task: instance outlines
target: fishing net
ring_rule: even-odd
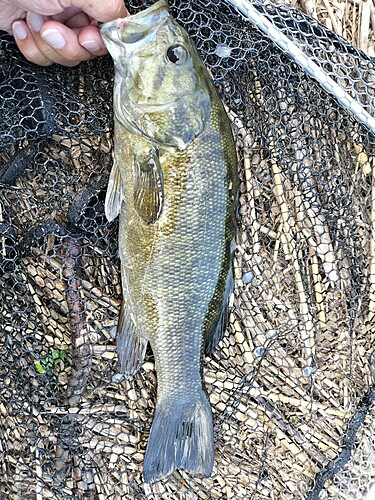
[[[240,193],[235,271],[236,282],[228,330],[218,348],[205,360],[204,375],[214,414],[215,463],[212,477],[203,479],[181,471],[152,485],[143,485],[142,464],[155,405],[156,379],[151,350],[139,374],[126,378],[119,373],[114,334],[121,298],[120,271],[117,247],[117,221],[109,224],[104,217],[104,197],[112,159],[112,91],[113,67],[109,57],[86,62],[73,69],[36,67],[23,59],[10,36],[3,34],[0,43],[0,319],[0,499],[117,499],[121,498],[210,499],[374,499],[375,470],[374,435],[375,359],[375,265],[374,60],[299,10],[281,5],[252,2],[253,11],[262,22],[249,19],[245,2],[224,2],[198,1],[170,2],[172,13],[190,34],[211,73],[231,119],[237,144]],[[132,14],[151,3],[133,0],[127,4]]]

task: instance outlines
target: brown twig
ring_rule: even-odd
[[[82,241],[69,236],[64,239],[65,245],[65,260],[63,268],[63,276],[67,283],[66,294],[66,298],[68,306],[68,312],[72,329],[71,339],[72,349],[71,374],[68,380],[68,387],[64,403],[67,407],[76,407],[79,403],[85,388],[90,370],[92,358],[92,346],[88,339],[86,323],[83,321],[84,309],[80,295],[80,291],[82,287],[79,275],[79,261],[82,249]],[[62,435],[56,449],[56,458],[55,465],[61,481],[66,475],[67,468],[70,461],[70,448],[69,444],[74,438],[74,431],[75,415],[67,415],[63,424]],[[86,471],[78,471],[77,475],[83,477]]]
[[[79,403],[83,391],[86,385],[91,363],[91,357],[92,347],[89,341],[87,333],[87,324],[83,321],[84,309],[80,296],[81,282],[78,271],[82,244],[80,240],[74,239],[69,236],[66,240],[66,256],[63,275],[67,282],[67,300],[72,331],[72,369],[68,384],[68,389],[66,399],[69,406],[75,406]]]

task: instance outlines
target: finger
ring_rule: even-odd
[[[29,0],[2,0],[1,3],[4,4],[15,4],[21,9],[27,12],[31,10],[41,15],[52,16],[62,12],[66,9],[68,9],[70,5],[74,4],[74,0],[39,0],[32,2]],[[3,10],[3,5],[0,9]],[[70,4],[68,5],[63,5],[65,4]]]
[[[43,26],[40,32],[41,38],[45,44],[57,54],[56,59],[49,49],[42,48],[44,54],[48,53],[48,57],[52,57],[57,63],[68,65],[76,65],[81,61],[89,59],[94,56],[104,55],[107,52],[100,34],[99,29],[95,26],[91,25],[79,28],[73,30],[62,24],[52,21],[47,21]]]
[[[88,15],[81,11],[80,12],[71,17],[62,23],[72,29],[75,28],[82,28],[89,25],[91,21]]]
[[[49,59],[40,51],[28,26],[25,21],[18,20],[13,23],[12,28],[12,32],[16,42],[19,49],[26,59],[36,64],[43,66],[47,66],[52,64],[54,62]]]
[[[30,12],[27,16],[27,20],[31,34],[40,53],[49,61],[68,66],[75,66],[80,62],[91,58],[97,55],[102,55],[107,53],[97,28],[93,26],[87,26],[92,37],[91,44],[87,43],[91,40],[86,34],[83,40],[87,48],[79,43],[78,39],[81,29],[71,29],[64,25],[55,21],[46,21],[40,16]],[[30,54],[26,51],[29,49],[25,46],[22,50],[26,57],[30,58]],[[33,51],[32,57],[34,62],[36,55]],[[31,45],[29,50],[35,49]]]
[[[69,7],[62,12],[52,16],[51,15],[49,19],[54,20],[66,25],[70,26],[70,24],[77,16],[79,19],[82,14],[83,24],[84,25],[86,25],[90,23],[90,19],[88,15],[81,10],[80,8],[74,7]]]
[[[78,36],[78,40],[81,45],[92,54],[96,56],[106,54],[107,50],[105,46],[98,27],[94,24],[90,24],[90,25],[81,29]]]
[[[18,19],[22,19],[26,17],[26,11],[23,9],[12,5],[2,4],[5,2],[0,2],[2,3],[0,11],[0,29],[11,33],[12,27],[12,21]]]

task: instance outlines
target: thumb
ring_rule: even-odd
[[[79,8],[88,15],[96,20],[100,22],[107,22],[117,18],[122,18],[128,16],[129,14],[124,4],[123,0],[93,0],[89,1],[85,0],[71,0],[70,4],[71,6]]]

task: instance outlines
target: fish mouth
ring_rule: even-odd
[[[169,15],[169,11],[167,3],[163,0],[160,0],[147,9],[139,12],[133,15],[128,16],[124,18],[119,18],[101,25],[100,31],[104,41],[116,43],[116,45],[131,44],[136,42],[142,39],[161,25]]]

